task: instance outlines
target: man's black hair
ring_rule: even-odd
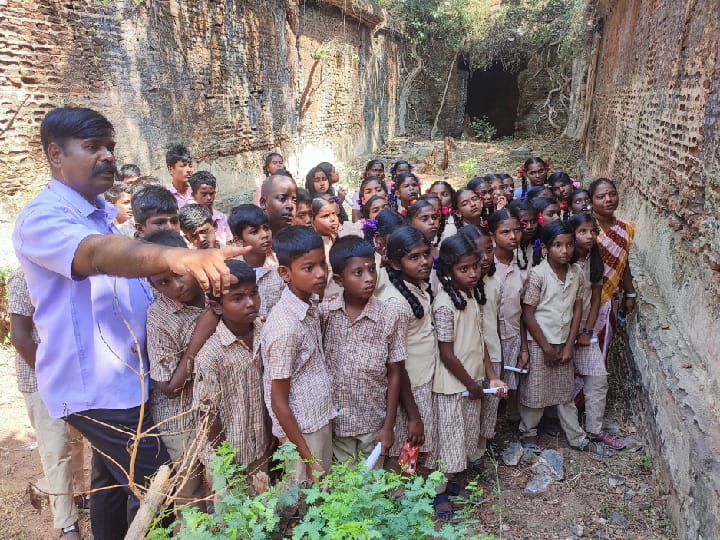
[[[329,254],[330,263],[334,274],[341,274],[347,266],[349,258],[354,257],[369,258],[374,260],[375,250],[373,245],[359,236],[350,235],[338,238],[331,248]]]
[[[135,223],[144,224],[153,212],[161,214],[178,214],[178,208],[177,202],[173,194],[165,188],[161,186],[151,185],[145,185],[135,191],[131,200],[131,206]]]
[[[166,164],[169,168],[173,166],[180,161],[186,163],[191,162],[192,158],[188,149],[185,145],[181,144],[176,144],[171,146],[166,153]]]
[[[212,213],[206,206],[197,204],[187,204],[180,209],[178,213],[179,222],[181,230],[186,233],[192,233],[199,227],[207,223],[214,224]]]
[[[323,249],[324,245],[322,237],[315,231],[307,227],[301,226],[289,226],[281,229],[273,239],[272,244],[280,265],[289,267],[293,261],[315,249]]]
[[[89,108],[73,107],[63,107],[54,109],[47,113],[42,122],[40,130],[42,147],[47,157],[50,143],[56,143],[64,152],[66,141],[71,138],[84,139],[106,137],[114,137],[114,128],[108,119],[100,113]]]
[[[177,231],[169,229],[158,229],[143,237],[143,241],[168,247],[172,247],[187,248],[188,246],[182,237]]]
[[[232,233],[236,238],[241,239],[243,230],[249,227],[258,227],[263,224],[268,224],[269,222],[267,215],[261,208],[253,204],[242,204],[233,208],[228,218],[228,224]]]
[[[190,185],[193,194],[197,193],[200,186],[204,184],[209,186],[216,187],[217,183],[216,177],[208,171],[202,170],[204,171],[198,171],[194,173],[189,177],[188,181]]]
[[[141,176],[141,172],[139,167],[134,164],[124,164],[119,170],[119,177],[120,181],[124,181],[126,178],[137,177]]]

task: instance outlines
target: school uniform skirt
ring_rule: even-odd
[[[519,398],[520,403],[526,407],[536,409],[554,405],[572,402],[574,395],[574,362],[570,362],[556,366],[549,366],[545,364],[543,351],[536,341],[532,340],[528,342],[530,362],[529,374],[524,375],[524,382],[520,385]],[[554,345],[558,352],[562,349],[562,345]]]
[[[432,385],[433,383],[432,378],[428,383],[412,388],[412,393],[416,403],[422,420],[424,425],[425,441],[423,445],[420,449],[420,452],[425,453],[434,454],[436,450],[436,429],[437,424],[436,419],[432,396]],[[408,434],[408,420],[406,412],[402,406],[398,406],[395,425],[395,429],[394,444],[388,453],[391,456],[399,456],[400,452]]]
[[[464,471],[467,467],[468,461],[478,457],[474,455],[477,451],[480,433],[482,414],[482,400],[472,400],[467,397],[462,397],[460,393],[454,394],[445,394],[433,393],[432,397],[437,421],[437,451],[433,458],[439,460],[438,467],[443,473],[456,473]]]
[[[504,364],[513,367],[517,367],[518,358],[521,347],[521,339],[519,335],[500,340],[501,342],[502,355]],[[516,390],[518,387],[518,373],[507,370],[505,370],[502,378],[511,390]]]

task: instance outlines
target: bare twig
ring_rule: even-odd
[[[457,58],[459,53],[457,51],[450,63],[443,93],[441,99],[441,101],[430,132],[430,139],[435,138],[434,137],[437,132],[437,127],[440,115],[444,105],[449,86],[449,83],[456,64]]]

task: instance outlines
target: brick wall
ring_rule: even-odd
[[[639,317],[631,327],[631,339],[642,374],[644,398],[647,402],[648,437],[663,458],[665,486],[672,494],[670,509],[682,538],[715,538],[720,524],[717,512],[720,502],[720,472],[717,394],[720,386],[720,358],[717,351],[720,332],[720,178],[720,55],[720,23],[717,0],[606,0],[600,4],[605,19],[603,40],[595,85],[587,147],[587,162],[595,176],[608,176],[618,181],[621,193],[621,215],[637,221],[638,231],[634,247],[637,279],[653,284],[644,290]]]
[[[272,149],[284,152],[294,173],[303,174],[320,160],[341,161],[369,149],[395,134],[396,42],[382,33],[372,34],[378,19],[374,1],[352,2],[352,12],[343,10],[337,1],[298,3],[294,0],[146,1],[137,7],[132,0],[114,0],[104,5],[96,0],[26,2],[22,0],[0,0],[0,164],[7,178],[0,187],[3,203],[0,212],[11,214],[46,181],[47,168],[39,146],[38,125],[46,112],[57,105],[70,104],[94,107],[108,116],[117,128],[119,162],[135,162],[145,171],[169,180],[164,167],[164,150],[174,142],[187,142],[201,167],[215,172],[225,193],[252,189],[260,179],[262,156]]]

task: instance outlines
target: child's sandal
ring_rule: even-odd
[[[591,446],[593,443],[589,437],[585,437],[581,442],[581,443],[576,446],[571,445],[571,448],[578,451],[587,451],[592,449]]]

